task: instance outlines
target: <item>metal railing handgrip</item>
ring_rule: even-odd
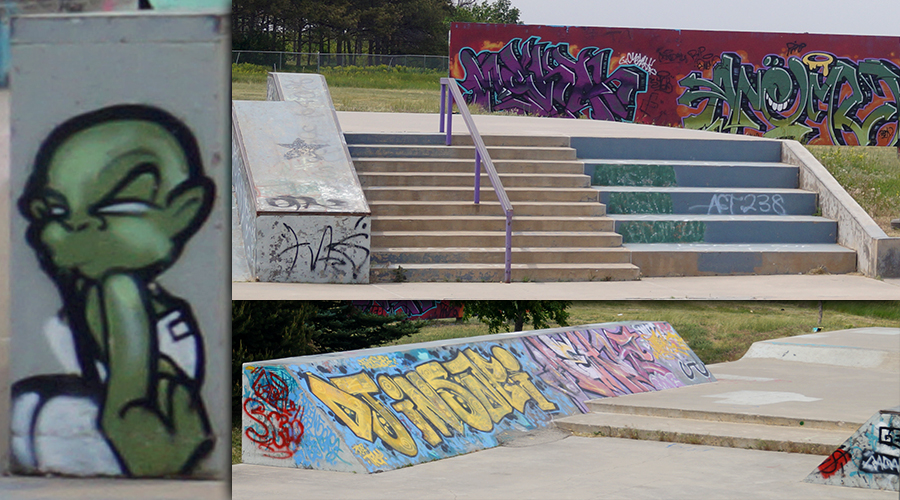
[[[441,78],[441,132],[444,132],[444,113],[446,113],[446,123],[447,145],[451,144],[452,122],[452,105],[454,100],[469,131],[476,149],[475,200],[476,205],[480,200],[480,177],[481,169],[478,163],[482,163],[490,179],[495,192],[506,217],[505,258],[505,282],[509,283],[511,279],[511,231],[513,215],[513,208],[504,189],[491,159],[459,89],[450,78]],[[445,89],[449,90],[447,94],[447,103],[445,107],[444,102]]]

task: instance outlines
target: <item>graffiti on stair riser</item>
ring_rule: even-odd
[[[582,329],[567,332],[443,347],[421,348],[289,366],[280,370],[299,382],[295,387],[283,376],[285,384],[267,382],[266,390],[256,388],[262,368],[244,367],[245,437],[265,435],[291,453],[298,464],[315,462],[320,451],[308,443],[310,415],[327,415],[351,452],[371,471],[392,468],[494,446],[507,434],[545,427],[555,418],[587,411],[586,400],[664,389],[715,380],[668,323],[642,323],[619,327]],[[259,416],[262,409],[283,408],[279,417],[265,424]],[[280,456],[261,445],[262,439],[251,440],[267,457]],[[332,462],[340,450],[331,444],[322,450],[330,450]],[[302,427],[292,424],[295,418],[302,418]],[[272,400],[272,394],[284,399],[281,403]],[[263,406],[249,400],[265,401]],[[266,380],[276,382],[270,375]]]
[[[770,195],[749,193],[745,194],[725,193],[717,193],[712,195],[708,205],[696,205],[690,207],[690,213],[705,213],[709,215],[726,215],[757,214],[787,215],[783,196],[779,194]]]
[[[631,64],[620,62],[613,72],[609,72],[613,50],[608,48],[586,47],[573,56],[567,43],[542,42],[538,36],[526,40],[512,39],[501,50],[476,52],[467,46],[459,52],[459,58],[466,75],[457,81],[462,90],[467,103],[473,103],[491,111],[510,111],[541,116],[577,118],[583,116],[593,119],[632,122],[634,118],[637,95],[647,91],[649,62],[638,55],[628,57]]]
[[[900,104],[900,58],[895,37],[733,32],[593,27],[452,23],[450,37],[450,72],[468,103],[496,111],[552,117],[585,118],[698,129],[774,138],[792,138],[807,144],[899,146],[898,111]]]
[[[825,52],[811,52],[801,56],[782,57],[777,55],[767,56],[759,68],[747,63],[737,53],[723,53],[707,78],[697,71],[681,79],[679,83],[685,90],[678,100],[679,104],[690,107],[692,113],[683,120],[684,127],[732,133],[752,132],[776,138],[793,138],[805,143],[821,137],[829,144],[876,145],[880,139],[889,139],[889,144],[897,144],[896,125],[900,100],[900,66],[886,59],[868,59],[856,61]]]

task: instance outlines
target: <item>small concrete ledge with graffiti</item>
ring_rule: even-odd
[[[242,365],[242,458],[244,463],[300,468],[368,473],[389,470],[493,447],[529,432],[552,426],[555,418],[587,412],[587,400],[668,389],[716,381],[668,322],[627,322],[599,324],[486,336],[249,363]]]
[[[881,411],[873,416],[811,473],[806,477],[805,482],[822,484],[895,491],[900,491],[900,434],[900,405],[891,409]]]
[[[324,78],[319,75],[300,75],[282,82],[270,81],[269,98],[279,100],[263,102],[232,101],[232,144],[233,182],[244,249],[250,277],[263,281],[323,283],[367,283],[369,275],[370,212],[338,124]]]

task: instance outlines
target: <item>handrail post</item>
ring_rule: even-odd
[[[446,145],[449,146],[451,145],[452,141],[451,137],[452,131],[453,97],[452,92],[448,92],[447,105],[447,118],[446,141]],[[450,90],[448,87],[448,91]]]
[[[480,182],[481,160],[480,152],[476,148],[475,155],[475,179],[474,186],[475,184],[474,199],[474,203],[479,205],[480,201]]]
[[[441,90],[440,113],[440,125],[439,132],[444,134],[445,128],[444,120],[445,106],[445,101],[447,88],[445,83],[441,81]]]
[[[513,215],[512,211],[506,211],[506,238],[505,242],[506,246],[505,251],[505,283],[510,283],[511,279],[511,237],[512,215]]]

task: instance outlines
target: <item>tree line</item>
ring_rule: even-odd
[[[232,45],[234,50],[261,50],[321,53],[342,53],[391,55],[400,54],[423,54],[444,55],[448,53],[448,33],[451,22],[520,23],[518,9],[512,6],[509,0],[406,0],[233,0],[232,5]]]

